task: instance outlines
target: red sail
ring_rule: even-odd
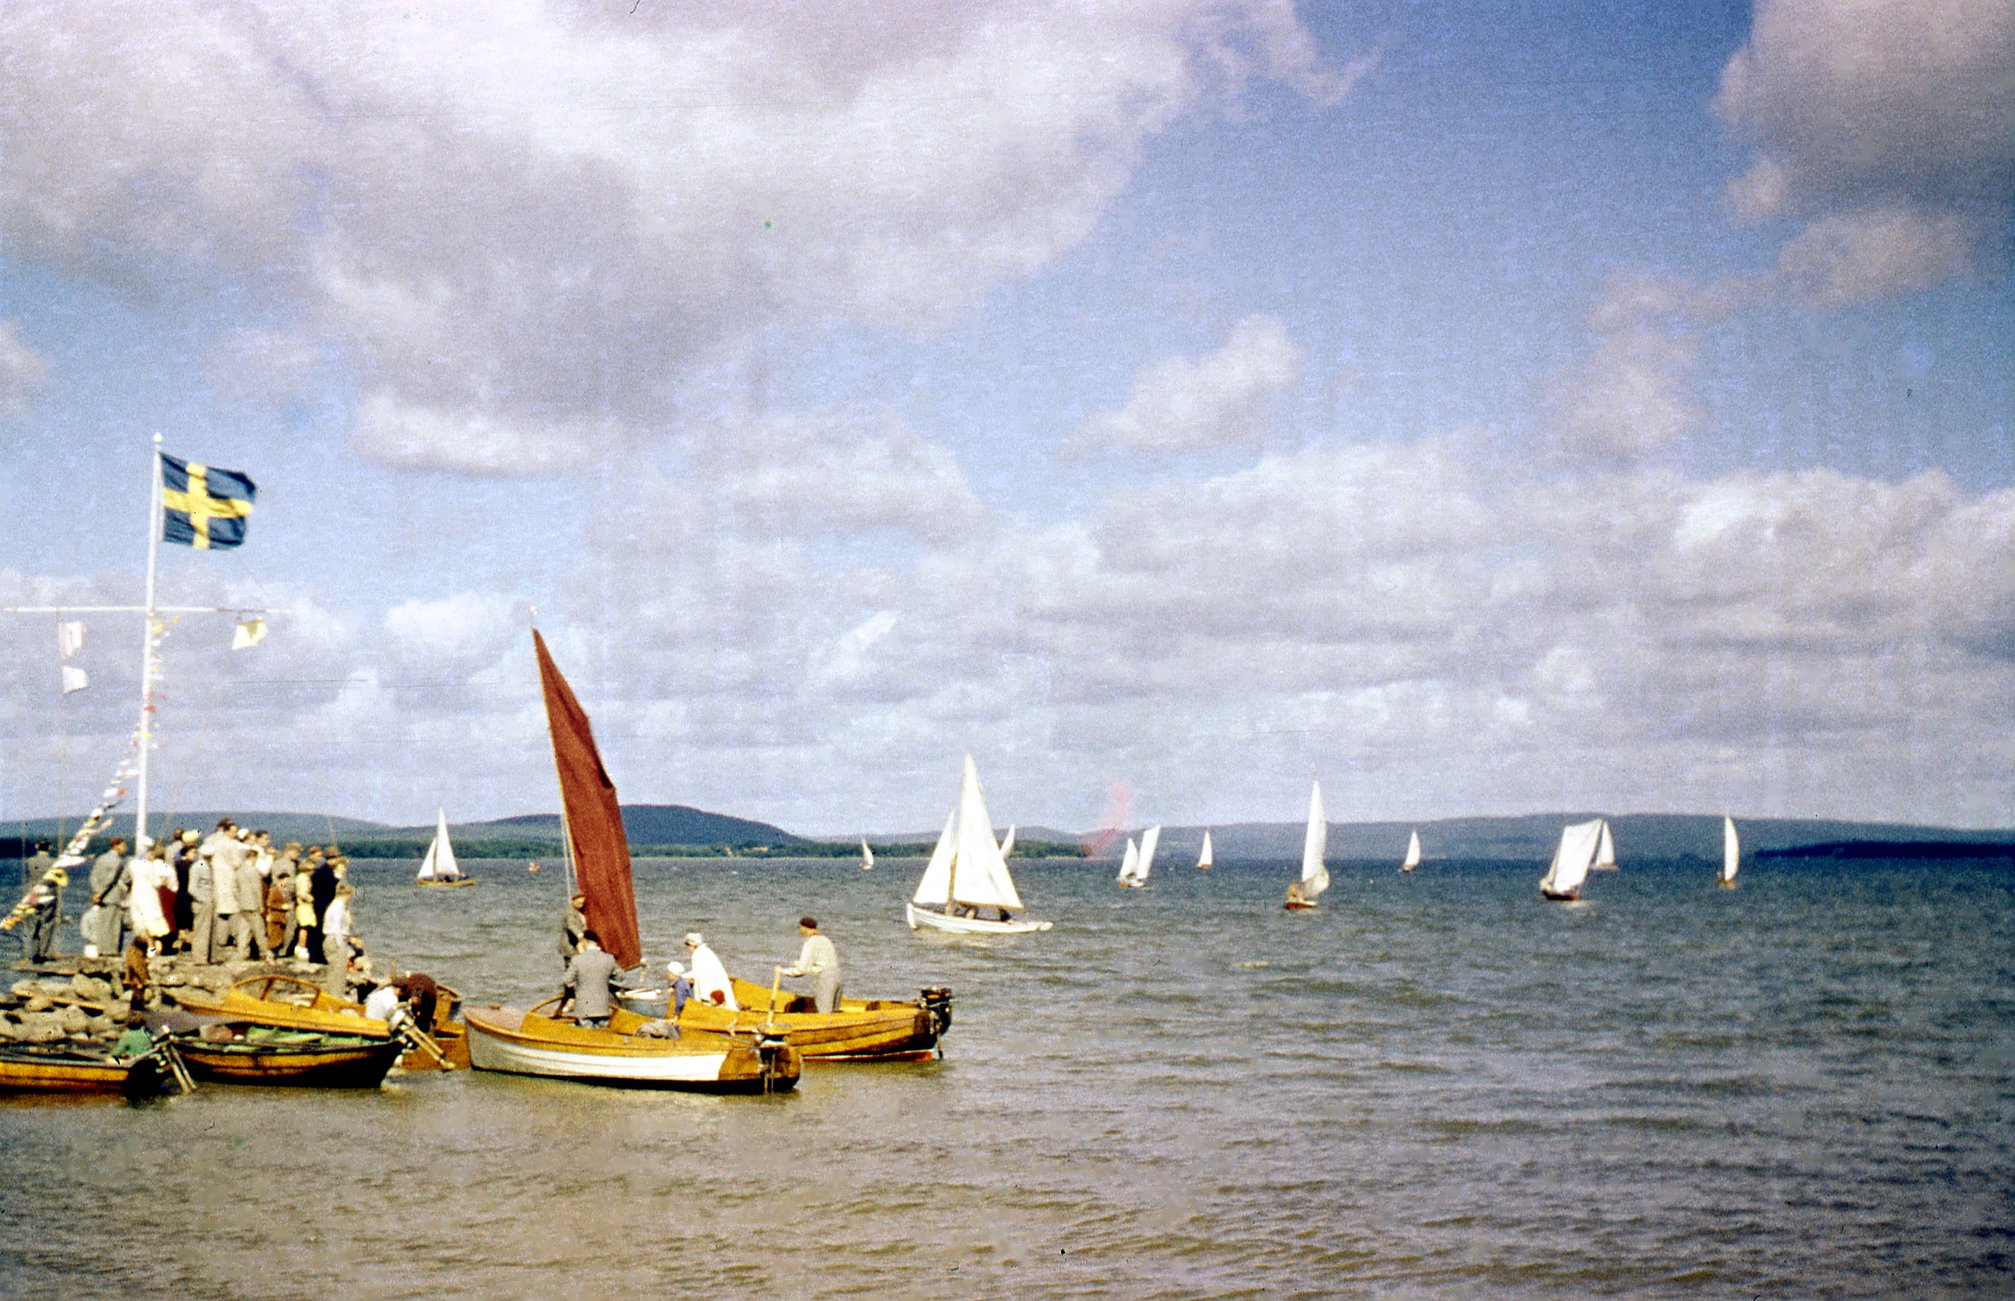
[[[551,657],[537,629],[532,630],[565,812],[587,924],[623,969],[636,966],[643,960],[632,883],[630,858],[616,790],[603,765],[592,736],[589,719]]]

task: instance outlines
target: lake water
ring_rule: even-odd
[[[946,984],[959,1000],[940,1064],[809,1067],[795,1095],[740,1100],[616,1090],[485,1074],[397,1076],[376,1094],[218,1088],[139,1106],[94,1100],[0,1102],[0,1293],[25,1296],[426,1297],[757,1295],[782,1297],[1915,1296],[2015,1291],[2015,872],[1981,863],[1757,864],[1734,892],[1714,888],[1706,865],[1636,865],[1591,879],[1583,905],[1545,905],[1535,891],[1543,864],[1340,865],[1319,913],[1281,912],[1289,864],[1161,865],[1149,891],[1114,890],[1107,865],[1016,863],[1029,914],[1056,920],[1053,932],[991,942],[912,935],[899,915],[922,864],[883,859],[871,873],[846,860],[641,862],[636,872],[647,954],[659,965],[699,928],[738,974],[759,980],[797,952],[796,916],[814,912],[841,949],[850,994],[902,996]],[[474,862],[475,890],[420,891],[402,865],[358,863],[359,926],[374,950],[459,987],[472,1003],[532,1001],[556,991],[562,880],[509,862]]]

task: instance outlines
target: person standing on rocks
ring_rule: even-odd
[[[92,912],[87,913],[88,933],[83,935],[88,955],[110,957],[120,952],[122,947],[126,901],[129,893],[131,876],[125,852],[127,844],[125,837],[114,837],[106,851],[94,861],[88,882]]]

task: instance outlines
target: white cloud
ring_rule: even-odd
[[[1973,213],[1891,204],[1821,217],[1783,246],[1769,286],[1786,297],[1821,310],[1833,310],[1881,297],[1932,287],[1967,271],[1987,234]]]
[[[1929,203],[2008,203],[2015,194],[2015,90],[2015,4],[2007,0],[1765,0],[1757,6],[1749,41],[1727,63],[1714,108],[1726,123],[1759,145],[1761,170],[1741,184],[1745,206],[1755,217],[1820,203],[1860,204],[1873,197],[1906,198]]]
[[[1282,0],[1204,5],[968,4],[919,23],[908,6],[778,6],[746,11],[653,2],[627,17],[527,0],[477,6],[258,9],[189,3],[91,9],[24,0],[0,10],[0,43],[17,52],[0,87],[8,165],[0,177],[0,225],[17,257],[77,264],[144,293],[231,275],[351,363],[372,401],[359,411],[358,447],[395,463],[500,473],[569,462],[565,445],[666,428],[669,405],[692,378],[777,321],[842,318],[924,329],[1078,244],[1128,181],[1150,139],[1184,116],[1234,103],[1257,81],[1280,81],[1320,101],[1333,100],[1363,68],[1329,71]]]
[[[21,414],[27,410],[35,394],[48,385],[50,371],[47,361],[19,336],[17,322],[12,320],[0,320],[0,414]]]
[[[1120,409],[1092,417],[1080,433],[1082,443],[1111,445],[1131,450],[1181,452],[1229,443],[1256,444],[1265,438],[1267,406],[1301,379],[1302,351],[1276,317],[1255,314],[1237,322],[1223,347],[1200,358],[1166,358],[1147,367],[1137,377],[1127,403]]]
[[[1093,826],[1115,778],[1170,816],[1294,817],[1309,772],[1322,772],[1336,817],[1575,806],[1714,808],[1733,795],[1752,810],[2007,824],[2015,617],[2015,491],[1968,497],[1940,474],[1890,484],[1819,471],[1693,480],[1642,468],[1555,479],[1488,473],[1456,442],[1397,446],[1318,444],[1210,478],[1170,478],[1099,507],[1097,527],[982,518],[962,533],[868,555],[762,529],[726,529],[703,507],[713,486],[641,471],[591,524],[594,562],[554,593],[467,592],[399,604],[380,621],[338,617],[308,593],[232,590],[221,601],[292,608],[258,652],[233,656],[193,618],[170,638],[172,801],[318,808],[332,791],[376,792],[359,811],[422,821],[440,801],[479,817],[551,806],[522,598],[540,599],[542,628],[590,712],[625,799],[691,802],[811,830],[932,825],[962,748],[978,752],[1006,817]],[[124,743],[131,709],[78,698],[76,771]],[[0,599],[20,604],[100,599],[131,586],[0,574]],[[4,726],[40,737],[55,687],[19,673],[0,695]],[[6,623],[1,651],[54,666],[49,628]],[[56,808],[41,767],[10,770],[9,807]]]
[[[1576,455],[1603,458],[1640,456],[1672,443],[1697,423],[1700,411],[1686,397],[1685,384],[1697,357],[1698,341],[1677,329],[1640,325],[1599,335],[1592,351],[1561,380],[1556,396],[1563,412],[1562,427],[1568,449]]]
[[[1990,230],[2015,208],[2015,0],[1768,0],[1757,7],[1749,40],[1726,64],[1714,106],[1721,119],[1760,150],[1749,171],[1729,186],[1731,205],[1745,219],[1798,215],[1817,219],[1786,248],[1777,278],[1795,299],[1823,309],[1930,286],[1973,266]]]

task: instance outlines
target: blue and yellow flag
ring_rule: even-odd
[[[254,481],[242,473],[189,463],[163,453],[162,462],[163,541],[205,549],[226,549],[241,546],[256,492]]]

